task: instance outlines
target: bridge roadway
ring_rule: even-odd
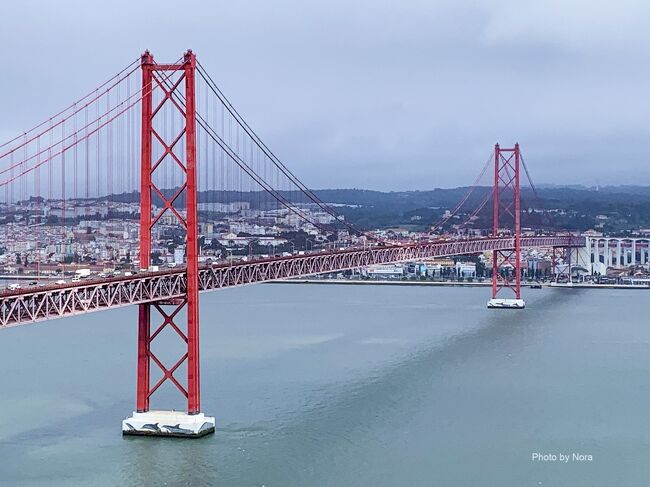
[[[430,258],[477,253],[493,250],[506,250],[514,248],[514,237],[489,237],[463,240],[440,240],[409,244],[377,246],[296,255],[201,267],[199,271],[199,288],[201,292],[250,284],[352,269],[375,264],[393,263]],[[183,268],[98,279],[88,279],[75,283],[26,288],[0,293],[0,328],[14,326],[148,302],[172,302],[186,293],[186,274]],[[584,247],[586,238],[573,236],[536,236],[520,238],[522,247]]]

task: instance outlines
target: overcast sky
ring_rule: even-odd
[[[123,1],[38,1],[3,2],[0,23],[0,48],[5,67],[0,78],[0,139],[4,140],[50,115],[125,66],[145,49],[150,49],[159,62],[176,60],[188,47],[193,49],[204,66],[270,148],[311,187],[359,187],[384,190],[423,189],[471,184],[496,141],[507,147],[519,141],[536,183],[650,184],[650,2],[646,0],[555,0],[297,1]]]

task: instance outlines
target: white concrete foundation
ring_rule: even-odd
[[[197,438],[215,432],[215,418],[206,416],[202,413],[190,415],[185,412],[173,411],[149,411],[141,413],[134,412],[132,416],[122,421],[122,430],[124,435],[161,436]]]
[[[488,300],[487,307],[493,309],[525,309],[525,301],[522,299],[509,299],[496,298]]]

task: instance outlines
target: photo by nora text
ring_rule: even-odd
[[[543,463],[548,462],[570,463],[571,462],[593,462],[593,454],[576,452],[562,453],[551,453],[531,452],[531,461]]]

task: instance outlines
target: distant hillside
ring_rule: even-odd
[[[537,198],[530,187],[522,187],[522,225],[538,228],[542,227],[564,228],[572,230],[584,230],[600,226],[604,231],[623,232],[641,227],[650,227],[650,186],[604,186],[597,190],[585,187],[544,186],[537,189]],[[428,191],[383,192],[355,189],[329,189],[316,191],[320,198],[329,203],[353,205],[358,207],[341,207],[339,211],[352,221],[367,228],[408,225],[424,228],[438,222],[446,209],[454,208],[470,188],[461,187],[450,189],[436,189]],[[491,187],[480,187],[475,189],[459,212],[466,215],[483,202],[486,195],[491,191]],[[489,203],[482,211],[474,225],[477,229],[491,227],[491,209]],[[526,211],[530,208],[550,211],[550,217]],[[449,223],[463,223],[464,218]]]
[[[574,230],[584,230],[603,224],[603,230],[620,232],[641,227],[650,227],[650,186],[604,186],[596,189],[579,186],[560,186],[544,185],[537,188],[538,200],[530,187],[523,187],[521,192],[523,216],[522,224],[534,227],[555,225]],[[403,225],[411,225],[417,228],[425,228],[436,223],[447,209],[452,209],[468,193],[468,186],[448,189],[435,189],[428,191],[402,191],[388,192],[360,189],[324,189],[314,191],[323,201],[337,206],[337,211],[351,221],[365,228],[376,228]],[[230,191],[201,192],[198,200],[223,202],[248,201],[254,207],[262,205],[270,199],[258,192],[243,193]],[[467,215],[480,205],[491,191],[491,187],[476,187],[459,212]],[[489,203],[480,214],[474,227],[485,228],[490,227],[491,211]],[[125,202],[138,202],[140,193],[135,193],[112,195],[108,199]],[[552,221],[528,210],[528,208],[555,210]],[[305,201],[304,197],[296,192],[282,192],[289,201]],[[454,219],[450,224],[463,222]],[[164,193],[172,194],[174,190],[168,190]]]

